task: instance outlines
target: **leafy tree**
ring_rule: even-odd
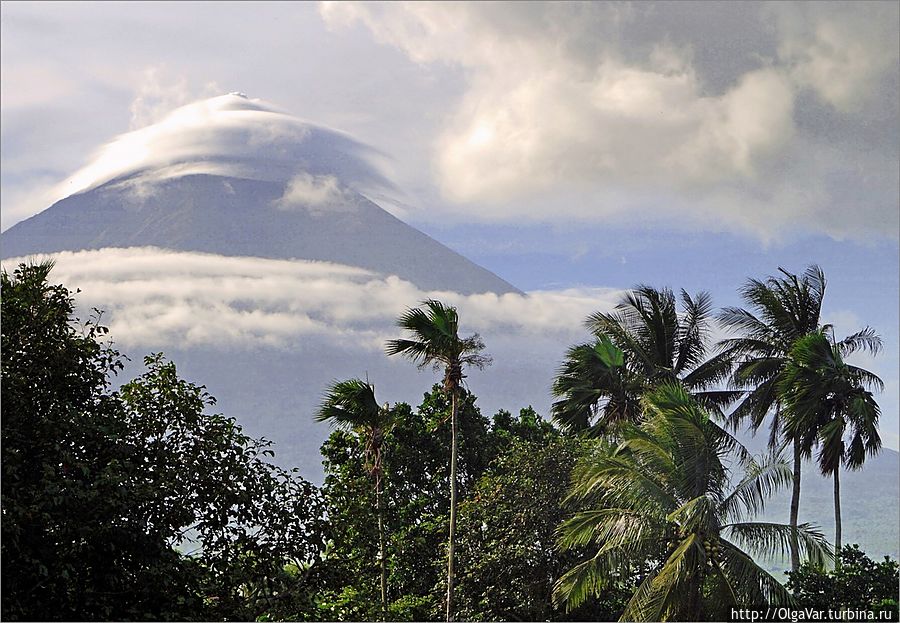
[[[783,441],[793,443],[793,474],[790,513],[790,526],[798,526],[801,480],[801,450],[799,440],[784,434],[784,421],[778,389],[786,367],[791,349],[800,338],[819,329],[821,311],[826,285],[824,273],[818,266],[812,265],[799,277],[781,268],[782,278],[770,276],[765,281],[750,279],[740,290],[740,294],[753,311],[732,307],[725,307],[717,317],[724,327],[741,334],[719,342],[720,353],[710,361],[716,366],[735,365],[731,378],[732,387],[746,390],[746,394],[730,415],[731,424],[736,427],[747,421],[754,432],[761,427],[771,412],[769,445],[773,448],[780,447]],[[799,545],[792,537],[790,552],[792,570],[797,571],[800,563]]]
[[[147,371],[117,392],[110,391],[110,375],[122,369],[121,356],[103,340],[108,331],[94,319],[79,325],[73,317],[74,302],[65,287],[47,283],[52,264],[20,265],[12,275],[2,272],[2,399],[4,407],[2,434],[2,570],[4,618],[48,620],[119,619],[253,619],[261,610],[275,608],[284,564],[307,560],[319,549],[317,520],[321,512],[316,490],[307,482],[266,462],[270,443],[245,436],[233,419],[204,413],[213,402],[204,389],[178,378],[174,365],[157,356],[146,358]]]
[[[270,441],[246,436],[233,418],[203,412],[216,401],[202,388],[178,378],[174,364],[157,355],[144,359],[149,371],[120,389],[128,435],[125,442],[130,449],[141,448],[128,482],[132,488],[131,512],[149,532],[154,532],[177,549],[192,548],[191,562],[202,570],[200,576],[207,606],[205,616],[216,618],[255,618],[259,612],[277,610],[276,593],[282,592],[272,579],[281,578],[286,564],[300,566],[313,559],[321,548],[320,523],[323,510],[317,489],[292,471],[287,471],[266,462],[273,454]]]
[[[458,448],[458,400],[464,375],[463,370],[466,365],[482,369],[490,360],[481,353],[485,345],[477,334],[462,339],[459,335],[459,319],[455,308],[446,306],[439,301],[431,299],[422,302],[423,308],[410,308],[398,320],[397,325],[411,335],[412,339],[400,339],[388,341],[386,351],[389,356],[398,354],[408,358],[423,367],[431,365],[436,369],[444,368],[443,389],[451,399],[450,516],[448,546],[446,617],[447,622],[454,620],[455,538],[458,498],[457,470]]]
[[[808,607],[837,609],[846,608],[861,610],[888,609],[893,611],[895,621],[897,610],[897,587],[900,580],[900,564],[886,555],[882,562],[876,563],[862,552],[857,545],[848,545],[839,550],[840,565],[830,572],[812,564],[805,564],[796,572],[789,572],[787,587],[792,591],[799,607]]]
[[[554,418],[569,430],[586,430],[595,421],[595,431],[601,433],[613,432],[621,423],[634,422],[639,418],[641,395],[660,383],[679,379],[706,406],[717,409],[736,398],[732,391],[715,391],[711,389],[726,377],[730,369],[727,360],[704,365],[711,309],[710,297],[704,291],[693,297],[681,291],[682,314],[678,313],[675,294],[669,289],[661,290],[642,285],[627,293],[612,313],[594,313],[585,322],[595,338],[594,343],[577,345],[570,348],[553,384],[553,393],[560,399],[551,406]]]
[[[402,402],[393,406],[395,426],[385,435],[383,451],[385,530],[389,537],[387,549],[389,615],[393,620],[437,620],[443,616],[442,605],[445,590],[446,538],[449,519],[449,466],[446,458],[451,432],[445,424],[450,414],[451,404],[442,387],[436,385],[415,411]],[[377,534],[370,517],[375,496],[365,466],[365,441],[338,429],[333,433],[322,447],[325,480],[322,491],[327,504],[329,537],[334,544],[330,556],[324,564],[329,579],[322,585],[321,620],[369,620],[379,615],[373,606],[379,600],[373,589],[378,582],[369,563],[377,551]],[[464,392],[457,398],[460,437],[458,469],[460,498],[464,498],[487,467],[496,444],[490,432],[490,422],[480,414],[473,396]]]
[[[557,598],[572,608],[623,578],[637,574],[643,577],[626,607],[621,620],[720,619],[724,614],[721,608],[739,603],[785,603],[792,599],[779,582],[755,563],[748,553],[767,554],[786,548],[792,531],[788,526],[745,520],[760,511],[767,496],[790,478],[789,468],[781,462],[755,463],[735,439],[716,424],[683,387],[672,383],[664,383],[643,397],[643,422],[622,428],[622,442],[609,452],[582,464],[573,478],[572,496],[587,507],[562,524],[559,544],[564,550],[592,546],[594,555],[565,573],[556,584]],[[823,536],[801,525],[798,539],[812,561],[820,563],[829,555]],[[742,480],[729,490],[729,472],[724,461],[732,454],[748,469]]]
[[[818,462],[822,474],[832,476],[834,485],[835,531],[835,549],[841,550],[840,468],[861,469],[867,456],[875,455],[882,446],[877,424],[881,411],[869,389],[883,390],[882,380],[869,371],[845,363],[844,358],[861,346],[858,340],[836,343],[830,341],[824,332],[814,332],[799,339],[791,350],[789,360],[778,388],[785,404],[786,414],[784,427],[787,434],[798,440],[803,456],[809,456],[815,446],[819,445]],[[875,353],[881,348],[880,339],[871,331],[864,343]]]
[[[564,504],[572,470],[579,459],[587,455],[594,442],[563,435],[529,408],[521,410],[518,419],[503,411],[494,416],[492,432],[497,449],[495,457],[460,508],[460,527],[459,556],[461,572],[457,589],[460,617],[466,620],[496,621],[519,620],[610,620],[620,615],[631,593],[624,587],[610,587],[600,599],[594,600],[569,613],[552,603],[553,582],[585,553],[581,551],[561,552],[555,548],[556,528],[568,514]]]
[[[385,544],[384,509],[383,500],[383,455],[384,439],[394,425],[397,412],[390,409],[386,403],[384,407],[379,406],[375,398],[373,385],[358,379],[351,379],[333,384],[327,391],[325,400],[316,416],[317,421],[331,421],[340,427],[357,433],[364,444],[365,466],[366,470],[375,483],[376,511],[378,525],[382,619],[387,621],[387,562]]]

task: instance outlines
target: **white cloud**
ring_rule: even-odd
[[[341,188],[338,179],[332,175],[316,176],[303,172],[291,178],[286,187],[283,196],[275,202],[276,208],[288,210],[300,207],[314,210],[330,209],[349,209],[349,195]]]
[[[566,13],[547,6],[532,9],[529,22],[508,24],[479,18],[495,10],[477,5],[422,4],[378,6],[340,3],[323,5],[322,14],[331,25],[361,19],[379,39],[404,49],[416,62],[441,61],[460,63],[473,69],[470,87],[454,118],[438,140],[437,164],[440,180],[446,195],[457,201],[501,201],[551,189],[561,182],[662,182],[673,185],[703,183],[755,174],[757,161],[782,146],[791,136],[793,98],[789,81],[775,69],[763,69],[745,75],[734,88],[719,96],[704,95],[702,82],[680,50],[657,46],[644,67],[622,61],[611,47],[572,51],[556,44],[568,25],[582,16],[579,10]],[[561,19],[557,27],[540,33],[536,26]]]
[[[260,100],[234,93],[192,103],[173,110],[156,123],[119,136],[96,153],[90,163],[59,185],[55,192],[57,199],[93,188],[119,177],[138,174],[154,179],[201,173],[287,182],[302,172],[327,182],[328,176],[346,185],[355,185],[362,189],[391,187],[373,162],[374,151],[339,132],[311,125],[283,112]],[[172,103],[167,100],[156,103],[164,109]]]
[[[208,81],[265,97],[312,118],[347,130],[397,157],[393,178],[410,194],[401,201],[417,210],[391,209],[421,221],[521,220],[649,223],[660,219],[695,229],[749,231],[764,238],[801,231],[825,232],[836,237],[897,236],[897,3],[731,3],[530,3],[388,3],[308,5],[211,5],[183,3],[176,9],[160,10],[154,6],[5,4],[3,25],[3,192],[14,197],[39,171],[65,177],[93,146],[124,128],[157,119],[172,106],[202,94]],[[118,172],[115,162],[145,162],[123,149],[105,160],[105,174]],[[209,137],[192,131],[184,139],[232,154]],[[21,211],[4,201],[4,212],[24,213],[42,205],[37,199],[23,201]],[[239,51],[244,63],[228,62]]]
[[[227,357],[239,362],[249,357],[261,367],[288,360],[316,382],[295,391],[311,404],[329,378],[377,371],[377,382],[394,392],[392,400],[407,399],[431,380],[421,378],[408,364],[383,357],[384,342],[399,335],[394,321],[403,310],[431,296],[458,307],[462,334],[480,333],[495,364],[469,380],[490,409],[532,404],[545,411],[549,406],[552,377],[568,346],[589,339],[582,321],[595,311],[611,311],[621,296],[621,291],[607,288],[574,288],[502,295],[423,291],[397,277],[380,275],[367,270],[323,262],[234,257],[146,248],[134,248],[58,253],[51,281],[82,290],[76,296],[78,316],[86,317],[94,307],[105,310],[103,320],[110,328],[115,344],[138,360],[140,353],[159,350],[180,352],[189,360],[200,352],[210,359]],[[884,407],[885,439],[895,447],[896,352],[877,356],[855,355],[852,361],[879,373],[886,382],[886,391],[878,398]],[[844,309],[826,313],[825,319],[836,323],[839,336],[861,328],[857,315]],[[207,371],[198,379],[229,393],[220,374]],[[709,336],[712,343],[730,334],[713,325]],[[256,392],[251,376],[242,381],[242,392]],[[316,369],[322,354],[328,352],[326,369]],[[20,260],[12,257],[2,263],[7,271]],[[271,391],[284,395],[284,387],[271,387]]]
[[[141,73],[135,97],[130,106],[131,121],[130,130],[136,130],[160,121],[173,110],[201,98],[209,98],[223,91],[213,82],[208,83],[198,91],[191,88],[188,79],[183,75],[174,76],[169,73],[163,65],[152,65],[145,68]]]
[[[695,64],[692,46],[671,43],[667,31],[653,32],[653,6],[559,3],[321,3],[320,13],[331,28],[363,23],[380,42],[399,48],[417,63],[462,68],[467,81],[465,93],[434,143],[434,169],[442,194],[469,218],[608,221],[612,217],[649,217],[688,222],[693,226],[748,231],[767,239],[799,227],[838,236],[876,233],[895,237],[897,218],[895,204],[897,181],[885,171],[896,169],[896,161],[866,169],[861,184],[877,176],[884,183],[879,192],[867,193],[866,219],[835,208],[846,200],[827,185],[836,177],[860,176],[863,154],[842,152],[840,161],[801,149],[818,144],[797,121],[798,94],[810,86],[842,110],[878,92],[878,77],[896,64],[896,41],[886,42],[884,33],[896,35],[896,20],[885,20],[882,12],[844,7],[815,22],[810,33],[788,27],[789,19],[776,20],[779,57],[757,54],[756,60],[715,88]],[[624,39],[625,28],[638,29],[653,43]],[[867,40],[866,25],[875,26],[877,44]],[[756,17],[759,29],[768,14],[759,8]],[[876,60],[872,58],[885,43],[889,49]],[[855,13],[854,18],[843,24],[842,13]]]
[[[53,280],[82,290],[78,300],[83,309],[97,307],[108,311],[108,321],[116,341],[127,346],[159,347],[193,345],[232,346],[268,345],[286,349],[296,348],[309,336],[325,336],[342,345],[381,351],[384,341],[395,334],[394,321],[404,309],[432,296],[459,307],[465,328],[502,341],[521,339],[531,344],[553,343],[557,349],[584,334],[582,323],[587,315],[599,309],[610,309],[619,293],[612,289],[592,288],[499,295],[488,293],[468,296],[451,292],[426,292],[397,277],[380,275],[358,268],[321,262],[219,256],[210,254],[175,252],[152,248],[132,248],[56,253]],[[15,258],[3,261],[7,268],[20,261]]]

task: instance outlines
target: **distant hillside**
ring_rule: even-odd
[[[869,459],[860,471],[841,471],[842,541],[846,544],[857,543],[871,558],[878,560],[885,555],[900,559],[900,456],[896,451],[885,448],[876,456]],[[800,521],[817,524],[830,543],[834,537],[833,480],[822,476],[814,464],[807,462],[803,468],[801,484]],[[768,503],[762,516],[764,520],[788,523],[790,510],[790,490],[786,489],[773,497]],[[760,433],[757,437],[743,439],[753,452],[762,452],[766,434]],[[790,567],[789,559],[766,560],[766,567],[778,573]]]

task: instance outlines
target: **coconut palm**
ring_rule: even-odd
[[[844,358],[865,344],[875,353],[880,349],[881,341],[870,328],[863,331],[865,341],[858,340],[859,334],[840,342],[830,341],[825,332],[814,332],[798,340],[791,351],[788,365],[778,387],[785,406],[785,429],[787,434],[799,440],[801,453],[809,457],[814,447],[819,446],[817,461],[822,474],[832,476],[834,484],[835,529],[835,551],[839,551],[841,546],[840,469],[842,465],[850,469],[860,469],[868,456],[876,454],[882,447],[877,425],[881,411],[869,389],[883,390],[883,383],[880,378],[868,371],[845,363]]]
[[[428,299],[420,307],[408,309],[397,321],[397,325],[408,332],[411,338],[391,340],[387,343],[386,352],[389,356],[399,354],[419,364],[420,368],[430,366],[437,370],[443,368],[443,389],[451,401],[450,515],[448,547],[448,560],[446,614],[447,622],[452,621],[454,616],[454,587],[455,573],[454,564],[457,505],[458,413],[458,403],[465,365],[481,369],[491,362],[489,358],[481,354],[485,344],[477,334],[463,338],[459,336],[459,320],[456,308],[447,306],[438,300]]]
[[[601,434],[616,430],[622,423],[635,421],[640,411],[640,397],[647,385],[644,378],[634,373],[624,365],[625,355],[606,335],[599,335],[593,344],[579,344],[569,349],[553,383],[552,392],[561,399],[552,405],[551,411],[555,419],[565,428],[571,430],[589,430]],[[596,416],[596,424],[591,425]]]
[[[739,332],[739,336],[720,341],[719,354],[712,358],[711,365],[720,368],[732,361],[735,365],[731,378],[732,388],[747,390],[745,395],[729,417],[735,429],[746,422],[755,433],[771,413],[769,446],[776,449],[786,442],[793,442],[793,469],[790,524],[794,528],[798,523],[801,476],[801,453],[798,439],[784,435],[784,424],[777,386],[783,376],[791,350],[798,339],[819,329],[821,311],[826,285],[824,273],[818,266],[812,265],[799,277],[780,268],[783,277],[768,277],[765,281],[751,279],[738,291],[753,311],[732,307],[725,307],[717,317],[724,328]],[[800,562],[798,545],[792,540],[790,555],[792,570],[797,572]]]
[[[562,524],[559,530],[559,544],[564,550],[595,545],[596,554],[573,568],[556,582],[554,598],[572,608],[623,578],[637,577],[641,579],[620,620],[653,621],[672,619],[703,620],[707,616],[724,616],[714,609],[742,603],[789,603],[792,597],[778,581],[753,561],[751,554],[766,555],[787,549],[791,530],[787,525],[749,521],[760,510],[769,494],[790,481],[790,466],[780,461],[755,462],[729,433],[716,424],[685,388],[665,381],[643,397],[641,423],[622,426],[620,444],[576,469],[569,500],[587,507]],[[832,556],[823,535],[805,525],[798,529],[800,545],[811,560],[820,564]],[[729,464],[745,467],[744,477],[731,489]]]
[[[396,423],[396,411],[390,409],[387,403],[380,407],[376,400],[373,385],[355,378],[335,383],[328,388],[324,399],[315,417],[319,421],[328,421],[338,427],[358,435],[364,442],[365,468],[374,481],[379,543],[381,606],[382,621],[387,619],[387,584],[386,539],[384,523],[383,474],[382,464],[385,438]]]
[[[552,405],[552,414],[563,427],[572,430],[584,430],[596,419],[593,431],[601,433],[615,430],[622,422],[635,421],[639,413],[642,394],[661,382],[679,380],[705,405],[716,410],[734,400],[739,394],[731,391],[714,391],[710,389],[726,379],[730,370],[729,361],[704,363],[712,301],[707,293],[702,292],[693,297],[682,290],[680,295],[683,312],[678,314],[675,294],[670,290],[641,285],[626,294],[613,313],[594,313],[584,323],[596,338],[593,344],[582,344],[570,348],[553,384],[553,393],[560,399]]]

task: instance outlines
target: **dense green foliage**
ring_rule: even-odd
[[[552,591],[555,580],[577,561],[582,551],[561,552],[555,545],[558,525],[571,514],[565,502],[572,470],[579,461],[589,456],[595,443],[562,434],[530,409],[523,409],[516,420],[504,411],[494,417],[492,430],[498,450],[495,458],[460,509],[460,545],[459,614],[465,620],[503,621],[508,620],[614,620],[622,613],[632,586],[613,585],[591,602],[570,611],[553,604]]]
[[[385,526],[388,537],[388,597],[390,618],[406,620],[433,620],[441,618],[445,587],[446,541],[449,518],[449,468],[445,449],[450,445],[449,402],[441,388],[436,386],[415,411],[403,403],[394,406],[396,424],[384,438]],[[336,583],[326,588],[333,595],[326,619],[377,619],[378,569],[373,563],[377,556],[378,540],[375,522],[370,519],[375,505],[374,493],[364,467],[365,445],[359,438],[337,430],[322,447],[326,476],[322,492],[328,506],[330,539],[335,543],[328,562],[335,568]],[[459,482],[461,495],[465,497],[490,461],[489,423],[479,412],[471,395],[465,395],[460,402],[460,425]]]
[[[787,586],[796,598],[799,606],[808,606],[820,608],[878,609],[882,608],[893,610],[895,621],[898,604],[898,585],[900,581],[900,564],[886,555],[882,562],[875,562],[863,553],[856,545],[842,547],[839,553],[841,564],[830,572],[812,564],[803,565],[798,572],[789,573]]]
[[[567,493],[570,471],[591,443],[564,436],[530,409],[523,409],[518,419],[502,411],[489,420],[480,414],[471,395],[465,394],[460,404],[460,493],[463,500],[460,511],[458,617],[468,620],[616,619],[629,593],[613,589],[601,600],[571,614],[552,604],[552,583],[576,557],[571,553],[560,553],[554,546],[556,528],[567,512],[562,502]],[[446,540],[449,518],[449,471],[445,454],[449,438],[449,404],[441,387],[435,386],[415,411],[403,403],[393,407],[396,423],[385,439],[385,504],[390,618],[401,620],[435,620],[443,617]],[[334,581],[327,586],[322,604],[322,619],[371,619],[377,617],[378,587],[378,535],[372,517],[375,502],[372,487],[365,473],[365,443],[360,437],[336,430],[322,448],[327,473],[322,493],[327,501],[333,546],[326,564]]]
[[[793,480],[790,468],[778,459],[753,459],[724,427],[724,407],[738,399],[731,423],[747,418],[755,428],[773,414],[773,440],[795,439],[799,448],[856,467],[877,448],[877,406],[868,390],[876,379],[842,361],[855,348],[876,351],[881,342],[869,328],[835,344],[816,325],[825,282],[821,272],[751,283],[742,292],[765,313],[725,310],[721,316],[745,334],[721,344],[720,352],[706,361],[710,299],[682,293],[680,312],[673,292],[641,286],[623,300],[616,312],[588,318],[594,341],[571,348],[554,386],[556,422],[545,421],[530,408],[485,417],[463,384],[465,367],[485,365],[480,337],[460,337],[457,311],[431,300],[400,317],[408,338],[391,341],[388,350],[444,373],[415,409],[404,403],[378,405],[372,384],[355,379],[332,384],[316,416],[337,427],[321,448],[326,477],[321,489],[270,463],[271,443],[245,435],[234,419],[209,412],[215,401],[203,388],[179,378],[174,364],[155,354],[145,359],[145,372],[116,390],[111,381],[124,367],[98,317],[78,323],[69,291],[47,281],[51,265],[42,263],[2,274],[2,560],[3,618],[16,619],[301,620],[593,620],[722,619],[731,605],[792,602],[790,593],[752,560],[794,547],[811,562],[792,574],[788,587],[802,606],[879,607],[896,598],[897,562],[874,563],[855,547],[841,550],[841,568],[825,573],[828,547],[818,530],[752,521],[773,492]]]
[[[742,603],[789,603],[790,597],[782,585],[754,562],[750,554],[786,547],[790,533],[789,526],[750,521],[773,490],[789,481],[789,467],[777,461],[759,464],[749,458],[738,442],[712,419],[679,383],[664,383],[644,396],[642,422],[621,429],[622,441],[617,446],[590,458],[576,470],[572,490],[582,509],[562,524],[560,543],[564,549],[589,546],[591,556],[565,573],[557,584],[558,599],[576,607],[620,577],[640,576],[640,581],[621,618],[633,621],[724,619],[730,606]],[[830,555],[822,535],[802,525],[799,539],[807,555],[819,565]],[[726,460],[747,470],[733,488]]]
[[[245,619],[277,606],[275,596],[282,581],[295,582],[281,572],[286,562],[301,564],[317,553],[321,505],[315,488],[297,476],[266,463],[270,443],[245,436],[232,418],[205,414],[212,401],[202,388],[178,378],[174,365],[155,355],[146,359],[147,372],[115,392],[110,389],[110,375],[123,367],[118,353],[102,341],[107,331],[94,320],[80,326],[73,323],[73,302],[66,288],[47,284],[50,265],[20,266],[13,275],[2,274],[2,402],[2,573],[4,618],[48,620],[113,619]]]

